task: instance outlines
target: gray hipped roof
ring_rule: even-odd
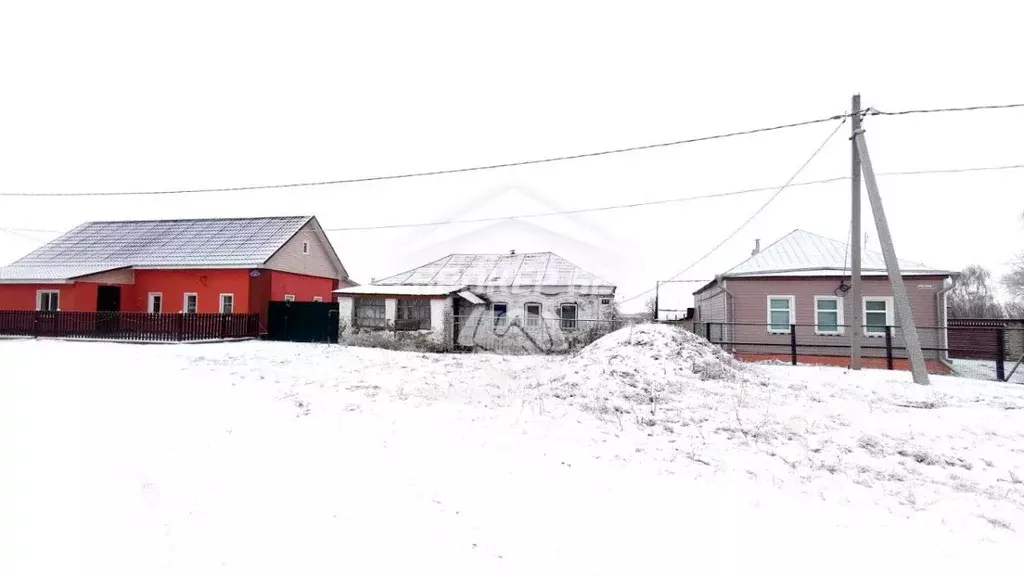
[[[499,287],[532,286],[599,287],[614,290],[615,286],[582,269],[552,252],[517,254],[453,254],[414,269],[374,282],[374,285],[427,285]]]
[[[234,268],[257,267],[263,264],[305,225],[312,220],[312,216],[179,220],[91,222],[83,224],[0,270],[0,280],[54,280],[67,279],[125,267],[154,268]]]
[[[844,242],[827,238],[801,230],[795,230],[735,267],[721,275],[725,277],[750,276],[799,276],[848,275],[850,266],[849,245]],[[871,251],[862,251],[862,269],[865,274],[886,274],[886,267],[883,254]],[[923,263],[900,259],[899,264],[903,275],[949,275],[951,272],[930,267]]]

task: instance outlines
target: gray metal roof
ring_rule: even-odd
[[[82,224],[3,269],[3,274],[22,275],[31,269],[41,279],[71,278],[83,275],[74,272],[79,269],[92,270],[86,274],[122,267],[212,268],[255,267],[263,264],[310,220],[311,216],[285,217],[101,222],[91,222]]]
[[[51,281],[57,282],[105,272],[126,267],[124,264],[96,264],[94,265],[47,266],[29,266],[21,265],[4,267],[0,268],[0,282],[7,282],[11,283],[26,282]]]
[[[527,286],[577,286],[614,288],[615,286],[582,269],[552,252],[516,254],[453,254],[414,269],[374,282],[374,285],[412,285],[451,286],[456,285],[498,287]]]
[[[749,276],[789,276],[844,275],[849,273],[848,243],[827,238],[801,230],[795,230],[740,264],[724,273],[724,277]],[[903,275],[948,275],[952,272],[932,268],[923,263],[900,259],[899,264]],[[862,251],[862,269],[865,274],[886,272],[884,257],[880,252]]]

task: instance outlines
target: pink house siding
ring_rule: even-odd
[[[735,326],[730,329],[713,329],[713,337],[734,343],[733,350],[742,353],[788,353],[791,336],[787,334],[773,334],[768,331],[768,296],[790,296],[794,298],[795,322],[797,326],[797,343],[800,355],[844,356],[849,353],[849,328],[841,335],[820,335],[815,333],[815,296],[834,296],[841,277],[788,277],[778,276],[733,278],[724,279],[724,286],[734,298],[731,303],[726,303],[726,294],[717,286],[712,286],[697,295],[694,301],[704,314],[697,319],[703,322],[726,321],[750,326]],[[940,359],[940,353],[933,349],[945,347],[945,313],[940,309],[938,294],[944,286],[945,276],[914,276],[905,278],[915,320],[927,359]],[[884,277],[866,277],[863,281],[863,297],[892,297],[891,283]],[[862,336],[865,356],[885,356],[884,338]],[[843,323],[848,325],[853,321],[854,306],[863,309],[863,303],[855,303],[848,296],[843,299]],[[893,347],[905,346],[900,331],[894,330]],[[901,323],[893,311],[893,320],[896,327]],[[897,349],[895,357],[905,357],[905,353]]]

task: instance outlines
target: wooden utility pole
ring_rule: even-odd
[[[919,337],[916,327],[907,291],[901,272],[884,211],[881,198],[864,136],[864,129],[859,129],[854,137],[862,167],[864,179],[890,281],[893,291],[898,326],[902,332],[911,366],[914,383],[925,385],[930,384]]]
[[[850,237],[851,251],[851,285],[850,296],[853,304],[849,308],[852,313],[848,321],[850,328],[850,346],[851,350],[850,365],[852,370],[861,370],[861,336],[863,323],[862,316],[862,293],[861,274],[862,270],[861,247],[861,163],[856,138],[861,129],[861,98],[859,93],[852,96],[851,122],[852,126],[851,139],[851,233]]]

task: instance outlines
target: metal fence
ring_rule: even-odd
[[[191,341],[254,338],[258,337],[259,321],[257,314],[158,314],[123,312],[55,312],[33,311],[0,311],[0,336],[15,336],[77,338],[134,341]]]
[[[694,323],[694,331],[742,360],[757,362],[783,362],[793,364],[821,364],[848,367],[852,341],[849,326],[837,326],[793,325],[785,326],[762,324],[721,323]],[[1019,350],[1015,343],[1024,340],[1024,328],[1005,326],[973,326],[917,327],[928,370],[937,374],[952,374],[976,379],[1006,381],[1024,384],[1024,351]],[[860,338],[864,368],[909,369],[909,360],[903,332],[898,326],[866,327]]]

